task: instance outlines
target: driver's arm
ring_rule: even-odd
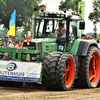
[[[56,34],[59,36],[63,35],[65,33],[65,29],[63,29],[60,33]]]

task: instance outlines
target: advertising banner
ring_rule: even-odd
[[[18,61],[20,62],[16,61],[17,62],[13,61],[15,62],[11,61],[0,61],[0,80],[6,80],[13,81],[28,82],[39,82],[40,78],[41,68],[41,63],[27,62],[22,62]]]

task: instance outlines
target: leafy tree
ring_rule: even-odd
[[[82,0],[64,0],[66,1],[61,1],[59,7],[60,10],[67,10],[71,9],[72,10],[74,14],[78,14],[78,2]]]
[[[93,0],[92,4],[93,8],[93,12],[89,14],[89,18],[88,16],[89,20],[93,21],[93,24],[95,24],[99,22],[100,22],[100,0]]]
[[[5,28],[2,30],[0,30],[0,37],[4,37],[2,36],[6,35],[7,31],[7,29]]]
[[[35,6],[38,10],[39,8],[38,3],[42,2],[40,1],[42,0],[0,0],[0,24],[5,24],[3,25],[7,28],[9,23],[10,17],[14,10],[16,10],[16,21],[18,21],[21,15],[22,16],[30,16],[31,17],[33,13]]]

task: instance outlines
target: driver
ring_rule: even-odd
[[[60,21],[58,26],[60,27],[57,29],[57,33],[58,37],[66,37],[66,31],[64,27],[64,24]]]

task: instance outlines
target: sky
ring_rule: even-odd
[[[94,28],[93,22],[88,19],[89,13],[93,11],[93,8],[92,8],[92,2],[93,0],[82,0],[82,1],[85,1],[85,16],[84,16],[85,17],[85,29],[84,32],[85,34],[90,32],[93,32],[93,28]],[[58,7],[60,5],[60,3],[62,0],[42,0],[42,4],[46,4],[48,6],[46,8],[47,11],[55,11],[58,10]],[[99,24],[97,24],[97,32],[100,33],[100,28],[99,28],[100,27],[100,23]],[[64,1],[64,0],[63,0]]]

